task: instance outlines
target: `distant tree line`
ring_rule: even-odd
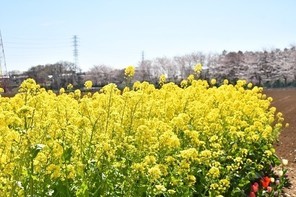
[[[230,52],[224,51],[220,54],[214,53],[207,54],[200,52],[193,53],[182,56],[176,56],[172,58],[164,57],[160,57],[150,60],[145,60],[138,63],[134,80],[147,81],[156,84],[161,74],[165,74],[168,80],[178,83],[190,74],[194,73],[193,68],[196,63],[201,63],[203,66],[203,70],[200,77],[207,80],[214,78],[221,82],[226,79],[233,83],[239,79],[244,79],[258,86],[271,87],[286,87],[291,86],[296,87],[296,49],[293,45],[291,48],[282,50],[276,49],[253,52],[248,51],[244,52],[240,51],[236,52]],[[85,79],[93,81],[95,85],[100,86],[110,82],[116,82],[120,84],[124,80],[124,76],[117,75],[122,72],[104,65],[97,65],[85,73]]]
[[[171,58],[165,57],[160,57],[150,60],[146,60],[140,61],[136,67],[136,73],[133,80],[144,81],[148,81],[157,85],[160,74],[165,74],[168,80],[178,83],[192,73],[195,64],[200,63],[204,66],[200,78],[208,80],[214,78],[219,82],[225,79],[234,82],[238,79],[244,79],[257,85],[268,87],[286,87],[291,86],[296,87],[296,49],[293,45],[291,48],[282,50],[278,49],[253,52],[247,51],[230,52],[224,51],[221,54],[213,53],[206,54],[201,52],[197,52],[180,56],[176,56]],[[123,87],[125,82],[124,73],[124,69],[115,69],[106,65],[95,65],[86,72],[81,72],[73,63],[60,61],[54,64],[32,66],[28,71],[22,73],[15,71],[11,71],[5,83],[8,89],[12,89],[19,86],[22,80],[29,77],[35,79],[40,85],[49,89],[57,90],[70,84],[77,88],[82,88],[85,80],[92,80],[94,86],[99,88],[109,83],[116,83],[119,87]]]

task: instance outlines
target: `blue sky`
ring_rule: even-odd
[[[136,65],[141,59],[143,50],[146,60],[164,56],[171,57],[199,51],[206,52],[216,52],[221,53],[224,49],[228,51],[260,51],[264,49],[277,48],[282,49],[296,43],[296,0],[290,0],[169,0],[58,0],[0,0],[0,25],[8,70],[19,70],[24,71],[33,66],[54,63],[61,61],[73,61],[73,34],[78,36],[79,67],[86,72],[91,66],[103,64],[116,68],[122,68],[128,65]]]

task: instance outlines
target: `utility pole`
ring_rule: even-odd
[[[144,51],[142,51],[142,64],[144,61]]]
[[[3,42],[2,37],[1,30],[0,33],[0,86],[2,89],[3,87],[6,92],[8,88],[8,81],[9,83],[8,78],[9,78],[8,76],[6,64],[6,60],[5,55]],[[4,67],[4,72],[3,70]]]
[[[74,65],[74,70],[76,73],[78,66],[78,39],[77,35],[74,35],[73,38],[73,45],[74,49],[73,49]]]
[[[72,77],[72,84],[75,85],[79,82],[77,82],[77,78],[78,62],[78,39],[77,35],[74,35],[73,38],[73,47],[74,47],[73,51],[74,63]]]
[[[7,75],[6,59],[5,56],[4,47],[2,38],[1,29],[0,31],[0,74],[1,78],[2,78]],[[3,70],[3,66],[4,68],[4,73]],[[3,65],[2,63],[3,61]]]

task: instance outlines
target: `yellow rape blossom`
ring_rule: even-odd
[[[188,184],[191,186],[195,184],[196,182],[196,177],[193,175],[188,175],[187,178]]]
[[[199,63],[194,66],[194,71],[196,74],[200,74],[200,73],[202,70],[202,64]]]
[[[73,85],[72,84],[68,84],[67,86],[67,90],[72,90],[73,89]]]
[[[216,79],[211,79],[210,83],[213,85],[217,84],[216,83]]]
[[[84,83],[84,87],[87,89],[91,89],[93,85],[92,81],[88,80]]]
[[[180,85],[182,88],[186,88],[188,85],[188,81],[186,80],[182,80]]]
[[[224,85],[228,85],[229,83],[230,82],[226,79],[224,79],[223,83]]]
[[[160,74],[159,81],[160,86],[161,85],[165,84],[166,80],[166,75],[162,74],[161,76]]]
[[[62,87],[59,91],[60,95],[61,94],[65,93],[65,89],[63,88]]]
[[[125,76],[128,78],[132,78],[133,77],[135,73],[135,69],[134,66],[130,65],[131,66],[127,66],[125,69]]]
[[[247,87],[250,89],[254,86],[253,85],[252,83],[248,83]]]
[[[164,75],[160,81],[161,86],[155,86],[147,82],[137,82],[122,90],[114,84],[108,84],[99,91],[82,97],[81,90],[68,91],[74,87],[68,86],[66,91],[61,87],[59,95],[51,90],[45,91],[32,79],[25,80],[16,95],[8,98],[0,96],[0,189],[2,196],[16,196],[61,195],[56,188],[63,187],[72,195],[83,196],[90,194],[116,196],[150,196],[163,195],[182,196],[186,190],[186,196],[200,195],[198,192],[215,196],[230,194],[236,175],[259,173],[267,167],[278,162],[275,151],[272,147],[284,124],[284,115],[278,112],[271,104],[272,99],[263,94],[263,89],[241,80],[234,85],[229,84],[228,80],[224,80],[222,86],[215,86],[217,81],[196,80],[192,74],[180,84],[167,83]],[[124,72],[129,83],[134,75],[134,69],[131,65]],[[196,75],[202,70],[201,65],[196,65],[195,71]],[[92,83],[87,81],[84,88],[92,88]],[[282,160],[282,167],[288,161]],[[201,185],[200,181],[208,181]],[[98,182],[102,187],[98,188]]]
[[[152,181],[154,181],[160,178],[162,174],[160,169],[158,165],[154,165],[156,166],[151,167],[148,171],[150,177]]]
[[[156,190],[158,191],[165,192],[167,190],[165,186],[158,184],[159,185],[155,185]]]
[[[192,83],[194,79],[194,75],[190,74],[192,75],[189,75],[187,79],[190,84]]]
[[[207,176],[210,178],[218,178],[220,176],[220,172],[219,168],[215,167],[213,167],[208,171]]]

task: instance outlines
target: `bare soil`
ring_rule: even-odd
[[[284,114],[285,122],[289,123],[289,127],[283,129],[279,137],[278,142],[274,144],[278,157],[289,160],[288,167],[288,175],[291,186],[285,189],[285,196],[289,196],[296,197],[296,89],[269,89],[264,92],[269,96],[273,98],[272,106],[275,106],[279,112],[281,112]]]

